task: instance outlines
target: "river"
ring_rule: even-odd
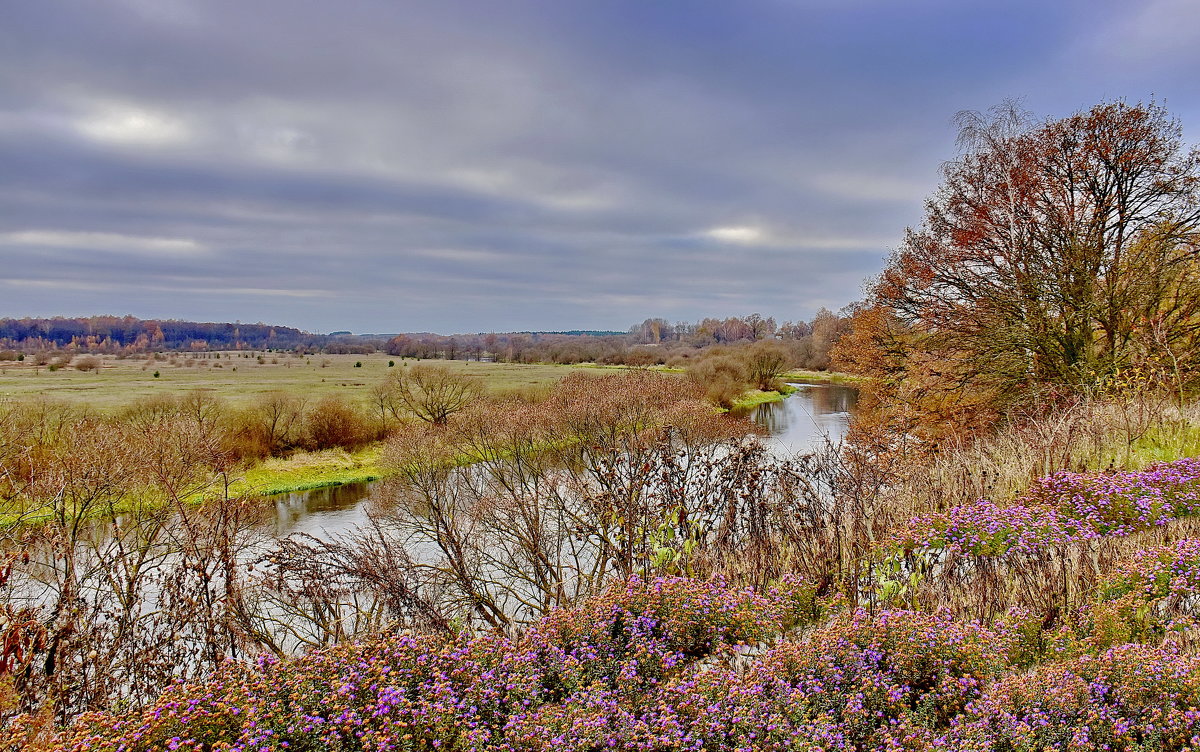
[[[815,448],[828,438],[836,442],[845,435],[857,397],[857,390],[844,385],[825,383],[791,382],[798,390],[783,401],[758,405],[746,413],[753,421],[768,431],[768,444],[776,451],[788,454],[801,453]],[[278,538],[301,532],[321,539],[336,536],[365,523],[367,503],[375,482],[347,484],[275,496],[274,529]]]

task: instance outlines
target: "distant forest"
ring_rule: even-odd
[[[221,323],[207,323],[173,320],[142,320],[134,317],[96,316],[73,318],[58,317],[44,318],[0,319],[0,347],[24,351],[67,350],[116,353],[173,350],[252,349],[293,349],[301,347],[318,347],[326,337],[311,334],[295,328],[263,324]]]
[[[568,331],[489,333],[445,335],[422,333],[356,335],[346,332],[315,334],[291,327],[254,323],[207,323],[108,316],[0,319],[0,358],[18,353],[58,351],[121,354],[161,351],[274,350],[352,354],[384,351],[394,356],[429,359],[493,360],[510,362],[595,363],[643,366],[659,364],[683,365],[704,351],[727,349],[762,341],[786,342],[791,362],[800,367],[822,369],[828,366],[830,350],[847,328],[850,318],[821,309],[812,321],[781,322],[756,313],[745,316],[672,323],[660,318],[647,319],[624,332],[573,330]]]

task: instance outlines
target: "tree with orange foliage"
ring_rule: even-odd
[[[1200,153],[1183,146],[1180,126],[1160,105],[1113,102],[1062,119],[1035,123],[1011,104],[993,108],[989,116],[974,112],[959,114],[961,157],[943,166],[943,184],[927,203],[923,224],[907,233],[855,318],[855,332],[838,348],[839,361],[876,375],[912,377],[915,371],[948,389],[1004,394],[1034,383],[1074,389],[1091,385],[1153,351],[1145,342],[1157,339],[1171,344],[1157,349],[1200,357],[1200,317],[1197,254],[1200,249]]]

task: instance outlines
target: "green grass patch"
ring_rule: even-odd
[[[285,458],[271,458],[247,470],[243,477],[231,484],[230,493],[235,494],[272,495],[377,479],[385,475],[381,463],[383,449],[382,444],[375,444],[352,453],[339,449],[308,453],[298,453]]]
[[[1100,467],[1107,466],[1110,462],[1114,467],[1133,469],[1142,468],[1154,463],[1173,461],[1181,458],[1200,456],[1200,425],[1184,420],[1166,420],[1163,424],[1151,427],[1142,435],[1126,446],[1114,446],[1101,458]]]
[[[788,392],[778,391],[773,391],[751,390],[745,393],[733,403],[731,410],[738,411],[747,410],[755,406],[766,403],[782,401],[789,394],[795,391],[795,388],[790,388]]]
[[[813,382],[844,384],[852,385],[869,383],[870,378],[852,374],[830,371],[791,370],[780,377],[784,379]]]

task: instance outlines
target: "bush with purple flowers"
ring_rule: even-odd
[[[1046,665],[1028,673],[1011,674],[998,681],[957,720],[948,734],[934,742],[938,748],[963,752],[1007,752],[1011,750],[1189,750],[1200,748],[1200,658],[1173,649],[1140,645],[1128,645],[1071,661]]]
[[[750,752],[756,750],[964,750],[1073,749],[1184,750],[1200,730],[1200,660],[1170,648],[1135,645],[1023,669],[1024,622],[1019,617],[990,626],[954,620],[949,613],[840,611],[827,624],[779,639],[796,601],[795,587],[759,593],[685,579],[626,582],[576,609],[556,612],[519,639],[493,635],[452,639],[404,635],[337,647],[288,661],[260,660],[256,667],[232,666],[206,684],[175,686],[142,714],[87,714],[70,729],[38,742],[42,749],[109,752],[192,750],[242,752],[305,752],[321,750],[451,750],[499,752],[521,750],[690,750]],[[9,726],[5,748],[16,749],[32,740],[28,719]]]
[[[1141,471],[1081,473],[1063,471],[1037,481],[1029,491],[1009,506],[983,499],[941,513],[917,517],[895,537],[900,548],[949,549],[970,554],[1000,557],[1028,554],[1048,545],[1082,542],[1105,536],[1125,536],[1200,512],[1200,458],[1189,458],[1156,465]]]

